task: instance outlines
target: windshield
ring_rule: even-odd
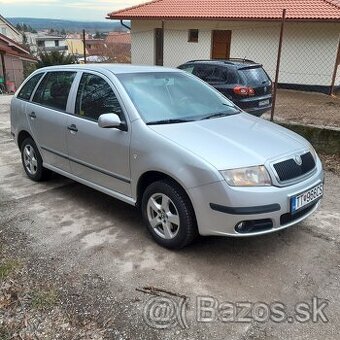
[[[185,122],[231,115],[241,111],[231,102],[218,92],[198,79],[184,73],[176,72],[151,72],[149,73],[125,74],[119,74],[117,76],[125,88],[143,120],[148,124],[164,124]]]

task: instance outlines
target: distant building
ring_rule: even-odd
[[[68,45],[67,45],[65,37],[51,35],[38,33],[35,37],[36,43],[37,48],[38,52],[50,52],[55,51],[68,53]]]
[[[104,55],[106,51],[107,47],[104,40],[102,39],[89,39],[85,41],[87,54],[90,55]]]
[[[83,40],[79,38],[68,38],[67,36],[66,41],[66,42],[68,49],[68,53],[76,56],[77,57],[83,56],[84,54],[84,47]]]
[[[87,61],[94,62],[103,62],[108,60],[107,56],[107,47],[103,39],[92,39],[91,35],[86,34],[85,47],[87,57]],[[84,45],[83,40],[81,34],[71,34],[66,37],[66,42],[68,49],[68,53],[73,55],[77,57],[79,62],[84,62]]]

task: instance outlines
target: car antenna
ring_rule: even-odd
[[[244,56],[243,62],[244,64],[246,60],[246,56]]]

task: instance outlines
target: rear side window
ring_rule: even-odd
[[[53,108],[65,111],[70,90],[71,86],[77,72],[61,71],[62,72],[50,72],[46,74],[46,75],[40,84],[34,96],[33,101],[34,102]]]
[[[203,80],[209,83],[224,83],[228,81],[228,71],[226,68],[214,65],[197,65],[199,66],[195,66],[193,74],[197,76]]]
[[[24,84],[17,97],[21,99],[28,100],[29,100],[36,86],[43,75],[43,73],[40,73],[35,75],[31,78]]]
[[[81,79],[78,90],[76,104],[76,108],[75,113],[80,116],[91,119],[92,120],[97,121],[101,114],[110,113],[116,113],[123,121],[123,116],[121,107],[116,96],[113,91],[110,85],[102,78],[96,75],[84,73]]]
[[[239,71],[242,78],[245,84],[245,85],[256,86],[270,82],[270,80],[267,74],[266,73],[261,67],[257,67],[257,68],[242,69]]]

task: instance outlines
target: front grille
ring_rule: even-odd
[[[281,215],[280,219],[280,223],[281,225],[285,225],[296,220],[305,215],[313,209],[317,203],[317,202],[293,214],[289,213],[288,213]]]
[[[311,153],[309,152],[301,155],[301,161],[303,162],[299,166],[293,158],[274,164],[273,166],[279,178],[282,182],[290,180],[301,176],[309,172],[314,169],[315,165],[315,161]]]

